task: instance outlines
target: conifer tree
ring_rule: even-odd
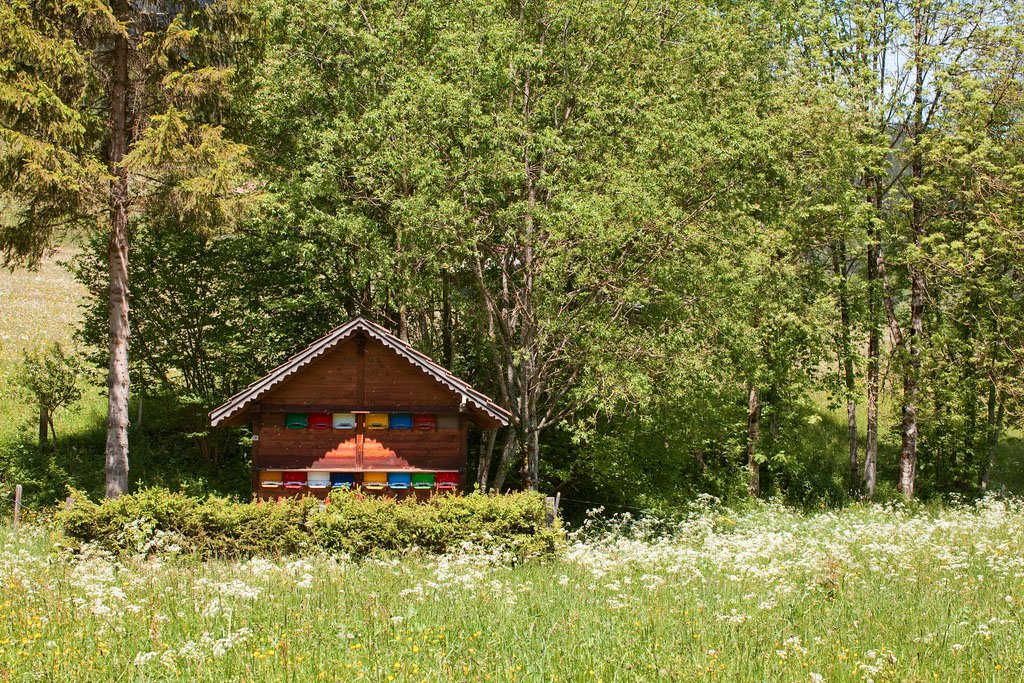
[[[0,89],[0,191],[5,215],[0,240],[6,262],[35,264],[64,234],[76,230],[105,230],[108,244],[108,408],[105,456],[106,496],[116,497],[128,489],[129,235],[132,218],[160,215],[176,229],[214,230],[228,222],[224,207],[235,203],[243,148],[227,141],[220,124],[229,72],[226,56],[234,48],[230,39],[237,15],[225,3],[74,0],[35,3],[21,0],[0,6],[0,70],[6,87]]]

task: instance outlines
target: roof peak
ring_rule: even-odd
[[[332,349],[349,338],[355,331],[364,331],[395,353],[430,376],[436,381],[459,395],[464,403],[469,403],[504,427],[511,421],[511,413],[497,404],[405,341],[401,339],[379,324],[359,315],[332,330],[292,356],[285,362],[232,397],[224,404],[210,412],[211,425],[216,426],[243,410],[250,404],[279,384],[309,365],[316,362]]]

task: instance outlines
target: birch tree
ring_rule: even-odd
[[[957,91],[959,75],[984,67],[992,42],[1012,24],[998,6],[984,2],[910,2],[822,3],[826,17],[817,38],[823,41],[816,58],[828,80],[836,84],[837,99],[859,116],[864,172],[850,181],[860,188],[871,211],[866,214],[867,343],[867,436],[864,461],[864,490],[870,497],[876,485],[880,384],[883,347],[882,322],[896,355],[901,381],[901,444],[897,487],[905,496],[912,497],[917,464],[922,347],[929,303],[926,267],[935,211],[927,204],[932,174],[924,141],[943,119],[948,98]],[[902,282],[906,283],[907,314],[902,312]]]

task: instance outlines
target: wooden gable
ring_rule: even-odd
[[[250,413],[282,411],[340,411],[462,413],[484,429],[508,425],[511,414],[430,359],[378,326],[362,318],[356,318],[317,341],[210,413],[212,426],[245,424]]]
[[[333,349],[316,362],[305,367],[260,397],[259,402],[262,411],[279,408],[297,411],[323,410],[333,412],[363,411],[370,412],[429,412],[436,413],[459,412],[462,398],[451,389],[442,385],[375,339],[356,336]],[[363,345],[363,359],[359,352],[359,345]]]

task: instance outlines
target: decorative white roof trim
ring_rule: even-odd
[[[332,330],[262,378],[254,382],[210,413],[211,425],[216,426],[235,415],[271,389],[286,380],[358,331],[364,332],[461,397],[464,403],[470,403],[503,425],[508,425],[512,414],[496,404],[485,395],[476,390],[425,355],[393,335],[384,328],[360,316]]]

